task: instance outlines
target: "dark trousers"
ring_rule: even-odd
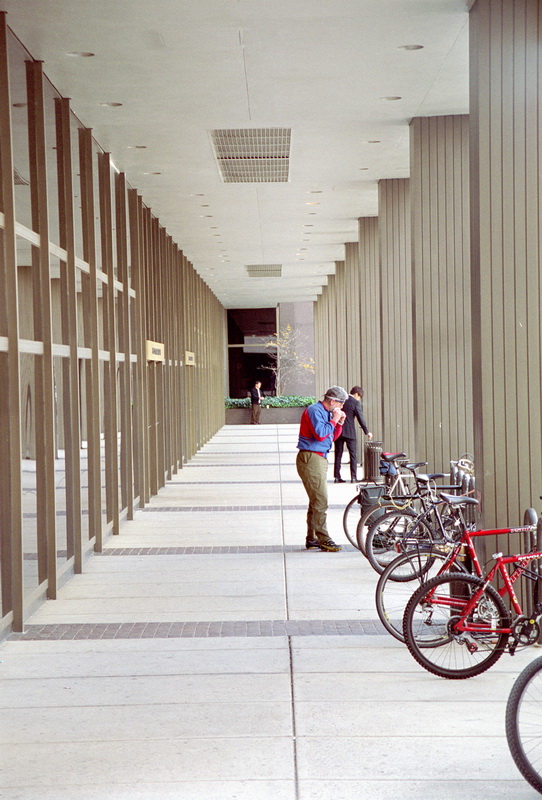
[[[356,439],[346,438],[339,436],[335,441],[334,478],[340,478],[340,469],[344,446],[346,443],[350,458],[350,472],[351,480],[357,480],[357,456]]]
[[[261,405],[254,403],[251,406],[251,424],[259,424],[261,409]]]

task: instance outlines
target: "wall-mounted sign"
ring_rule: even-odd
[[[163,362],[165,359],[165,347],[163,343],[153,342],[155,341],[146,340],[146,357],[147,361],[156,361]]]
[[[193,352],[185,351],[185,363],[187,366],[190,365],[195,365],[195,355]]]

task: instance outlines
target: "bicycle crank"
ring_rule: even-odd
[[[511,655],[513,655],[518,647],[525,647],[533,644],[537,642],[540,636],[540,626],[537,619],[526,617],[522,615],[517,618],[513,625],[511,637],[508,648]]]

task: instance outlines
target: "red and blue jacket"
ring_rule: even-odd
[[[316,452],[325,457],[326,457],[334,441],[340,434],[342,430],[342,426],[331,421],[331,412],[326,409],[321,401],[307,407],[303,412],[300,424],[299,437],[297,446],[299,450],[306,450]]]

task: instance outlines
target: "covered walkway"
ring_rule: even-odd
[[[504,706],[516,673],[540,652],[531,649],[501,660],[488,673],[467,681],[443,681],[420,669],[402,645],[381,631],[373,605],[375,573],[352,546],[336,554],[304,551],[305,495],[294,467],[297,426],[223,427],[173,480],[86,565],[85,573],[72,579],[27,622],[24,633],[14,633],[1,647],[2,763],[0,794],[4,800],[392,800],[481,800],[525,800],[539,796],[519,777],[504,739]],[[351,484],[330,485],[330,530],[335,540],[346,543],[341,528],[341,509],[353,493]]]

